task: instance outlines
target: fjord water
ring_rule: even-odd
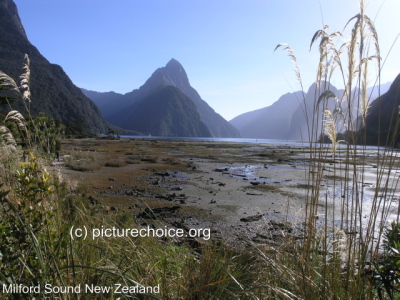
[[[235,138],[197,137],[179,137],[157,136],[145,136],[125,135],[121,135],[121,138],[134,139],[152,139],[175,140],[200,141],[219,142],[227,142],[244,143],[265,144],[277,146],[282,147],[309,147],[310,143],[307,141],[291,140],[269,139],[243,138]],[[384,147],[372,146],[354,146],[361,149],[362,148],[366,150],[384,150]],[[321,144],[321,147],[326,148],[332,147],[331,144]],[[347,144],[339,144],[338,147],[341,148],[345,148]]]

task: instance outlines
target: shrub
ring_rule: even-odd
[[[383,292],[384,290],[390,299],[394,299],[394,296],[400,292],[400,224],[394,221],[391,224],[390,228],[387,227],[384,232],[384,238],[382,247],[383,249],[383,253],[379,254],[375,264],[375,269],[372,273],[373,275],[371,280],[378,292],[379,299],[384,299]]]

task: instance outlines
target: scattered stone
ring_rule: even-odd
[[[162,176],[163,178],[166,177],[170,176],[169,172],[156,172],[155,175]]]
[[[293,231],[293,228],[290,223],[283,222],[279,222],[272,220],[271,219],[268,223],[269,227],[270,225],[269,230],[271,231],[282,230],[287,232],[290,233]]]
[[[157,216],[165,217],[167,215],[177,213],[175,212],[181,208],[181,207],[177,205],[176,206],[168,207],[163,207],[155,208],[151,209],[147,207],[137,216],[138,218],[149,219],[157,219]]]
[[[96,205],[101,203],[98,201],[98,200],[91,196],[88,197],[88,198],[91,204]]]
[[[172,187],[171,190],[178,191],[183,190],[183,187],[179,187],[181,186],[177,187]]]
[[[248,216],[250,217],[245,217],[240,219],[241,222],[252,222],[259,221],[262,217],[264,215],[260,214],[256,214],[258,215]]]

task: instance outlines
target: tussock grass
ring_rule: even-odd
[[[77,171],[88,172],[98,170],[103,167],[105,163],[102,162],[102,156],[100,153],[88,151],[71,151],[65,158],[66,166],[72,169]]]
[[[367,94],[367,83],[378,82],[381,71],[379,43],[373,23],[365,13],[365,2],[360,0],[360,13],[350,19],[345,28],[353,24],[348,41],[341,42],[344,34],[339,32],[329,34],[327,26],[316,32],[311,41],[311,47],[319,41],[320,58],[317,70],[315,95],[313,104],[303,101],[303,110],[308,120],[309,152],[310,165],[306,176],[308,183],[303,239],[295,246],[295,255],[291,260],[293,264],[288,266],[285,262],[292,254],[280,251],[278,257],[263,256],[281,275],[271,286],[277,288],[276,295],[296,299],[334,299],[343,297],[349,299],[372,299],[378,295],[376,287],[372,283],[372,276],[377,270],[373,268],[375,259],[380,251],[382,233],[390,218],[399,218],[397,206],[395,216],[393,207],[388,200],[393,196],[398,184],[398,178],[391,176],[391,170],[396,167],[392,146],[379,150],[378,164],[375,170],[374,195],[368,199],[364,193],[367,189],[366,180],[366,131],[359,131],[366,123],[370,99]],[[345,148],[340,150],[340,156],[344,158],[329,166],[331,174],[325,175],[326,162],[337,154],[339,141],[337,131],[346,131],[347,136],[359,146],[348,143]],[[332,91],[330,82],[334,78],[342,82],[345,92],[341,95],[337,95]],[[277,48],[282,47],[289,52],[289,56],[295,61],[295,73],[297,78],[302,81],[293,50],[287,44],[279,44]],[[326,133],[331,143],[331,151],[327,151],[323,144],[315,142]],[[360,119],[354,120],[351,110],[355,107],[359,108]],[[329,179],[330,188],[321,185],[324,179]],[[325,204],[322,212],[319,208],[320,202]],[[376,78],[370,79],[371,74],[375,74]],[[317,217],[322,215],[322,224]]]
[[[113,167],[117,168],[125,166],[126,165],[122,162],[118,161],[108,161],[104,163],[104,166],[107,167]]]

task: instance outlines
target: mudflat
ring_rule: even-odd
[[[71,185],[84,186],[90,198],[91,205],[104,208],[105,213],[116,213],[121,210],[126,211],[141,224],[146,224],[147,220],[156,218],[172,226],[187,228],[211,228],[214,235],[227,240],[241,238],[257,241],[270,238],[266,233],[272,234],[275,229],[284,230],[287,222],[300,224],[305,213],[305,199],[310,190],[310,157],[308,148],[283,144],[279,145],[209,141],[150,139],[135,139],[105,140],[100,139],[64,140],[62,144],[61,161],[53,163],[55,169],[68,178]],[[327,155],[323,158],[324,174],[320,183],[322,191],[328,191],[333,182],[342,175],[331,170],[341,159]],[[316,218],[330,209],[334,201],[324,201],[322,196]],[[373,157],[366,167],[373,169]],[[368,188],[373,189],[373,178]]]

